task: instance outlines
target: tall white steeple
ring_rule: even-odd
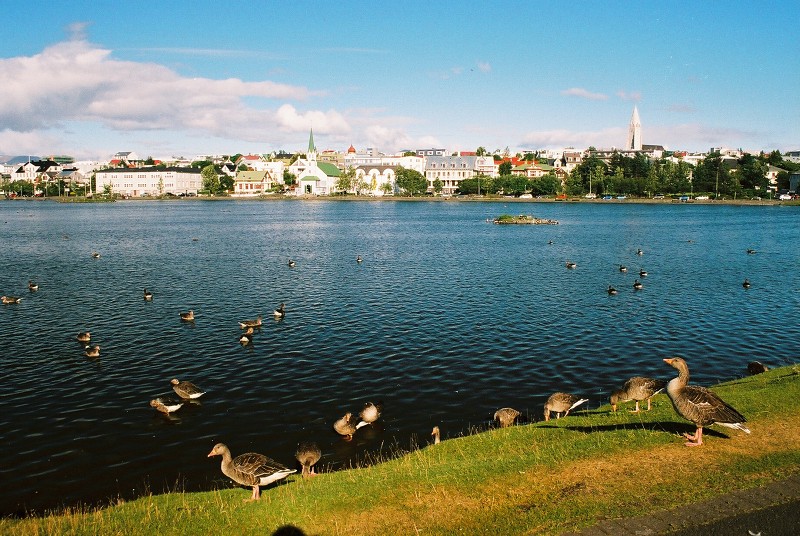
[[[641,124],[637,108],[635,104],[630,122],[627,142],[626,147],[627,150],[635,150],[639,151],[642,150]]]

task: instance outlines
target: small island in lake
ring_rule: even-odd
[[[494,219],[492,223],[499,224],[523,224],[556,225],[559,223],[557,220],[537,218],[530,215],[520,215],[516,216],[505,214],[503,214]]]

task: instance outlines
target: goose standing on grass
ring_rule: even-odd
[[[494,413],[493,419],[498,422],[501,428],[505,428],[514,425],[515,421],[521,416],[521,412],[509,407],[505,407],[498,410]]]
[[[285,304],[281,303],[278,308],[274,310],[273,314],[276,319],[281,319],[285,317]]]
[[[666,381],[643,377],[633,377],[626,381],[621,389],[611,394],[610,401],[612,409],[616,413],[618,404],[631,401],[635,401],[635,409],[631,411],[635,413],[640,412],[639,402],[647,400],[647,411],[651,410],[651,400],[653,396],[663,390],[666,386]]]
[[[238,322],[241,329],[260,327],[262,324],[262,316],[259,314],[255,320],[246,320]]]
[[[344,416],[339,419],[334,423],[333,427],[336,432],[347,440],[351,440],[357,429],[355,420],[351,412],[347,412]]]
[[[431,435],[434,439],[434,445],[436,445],[440,443],[440,430],[438,426],[434,426],[432,430]]]
[[[173,389],[178,396],[183,399],[196,399],[202,396],[206,392],[201,390],[198,386],[188,381],[180,381],[177,379],[172,379],[170,383]]]
[[[7,296],[3,295],[5,296],[0,297],[0,302],[1,300],[3,304],[17,304],[21,301],[22,297],[11,296]]]
[[[303,478],[309,478],[315,476],[316,474],[314,467],[321,457],[321,448],[314,442],[300,442],[295,453],[295,457],[302,467],[302,474]]]
[[[207,457],[222,456],[221,469],[222,473],[238,484],[252,487],[251,501],[258,500],[260,496],[260,486],[265,486],[284,478],[297,471],[294,469],[290,469],[275,461],[261,454],[255,453],[246,453],[233,458],[229,449],[224,443],[217,443]]]
[[[751,284],[747,278],[746,278],[742,284],[743,288],[748,289],[751,287]]]
[[[194,315],[193,310],[191,310],[187,312],[181,312],[180,315],[180,319],[183,321],[187,321],[187,322],[196,320]]]
[[[39,287],[39,285],[33,281],[31,279],[28,284],[28,287],[30,292],[34,292],[38,291]]]
[[[143,297],[145,301],[152,301],[153,297],[153,296],[152,292],[150,292],[145,288],[143,293]]]
[[[364,426],[374,423],[381,416],[382,406],[382,401],[375,404],[371,402],[366,402],[359,414],[360,420],[356,426],[356,430]]]
[[[85,348],[85,352],[84,352],[87,357],[99,357],[100,355],[100,346],[98,345],[86,345]]]
[[[550,396],[544,406],[544,416],[546,421],[550,421],[550,413],[552,412],[556,414],[556,419],[560,418],[562,413],[565,418],[572,409],[588,401],[588,399],[582,399],[575,395],[561,392],[557,392]]]
[[[689,370],[685,360],[679,357],[663,359],[666,363],[678,370],[678,376],[669,381],[667,385],[667,393],[670,398],[677,413],[695,424],[697,428],[694,436],[685,432],[684,437],[689,440],[685,444],[692,447],[703,445],[702,437],[703,427],[716,423],[731,428],[738,429],[748,434],[752,432],[742,424],[747,421],[739,412],[725,402],[713,392],[701,386],[688,385],[689,379]]]
[[[85,343],[87,343],[91,340],[91,336],[90,332],[86,331],[88,332],[79,332],[77,336],[76,337],[77,341]]]
[[[170,400],[159,397],[150,401],[150,406],[160,412],[168,415],[169,414],[176,411],[182,407],[184,403]]]

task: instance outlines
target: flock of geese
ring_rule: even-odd
[[[678,356],[663,360],[678,371],[678,376],[668,382],[639,376],[628,379],[622,387],[610,395],[611,408],[615,413],[619,404],[634,401],[636,406],[633,412],[641,411],[639,404],[646,401],[650,411],[652,397],[665,389],[677,413],[696,425],[695,434],[685,434],[686,446],[695,447],[703,444],[703,427],[717,424],[750,433],[744,416],[709,389],[689,384],[689,370],[686,361]],[[297,472],[259,453],[245,453],[234,458],[226,444],[217,443],[207,457],[221,456],[221,472],[237,484],[252,487],[251,501],[260,499],[260,488]],[[358,413],[348,412],[333,423],[333,430],[348,442],[360,428],[373,424],[380,418],[383,408],[382,402],[367,402]],[[191,382],[173,379],[169,382],[181,401],[160,397],[150,400],[150,407],[167,415],[180,409],[184,403],[202,397],[206,392]],[[570,411],[589,400],[570,393],[556,392],[549,397],[544,406],[544,420],[549,421],[553,413],[557,419],[568,416]],[[302,468],[302,476],[307,479],[315,475],[314,467],[322,456],[320,447],[315,442],[300,442],[294,455]],[[508,406],[494,412],[493,418],[502,429],[516,424],[522,416],[521,412]],[[255,320],[243,320],[238,323],[243,332],[238,342],[244,345],[251,344],[255,328],[262,326],[262,318],[260,314]],[[91,332],[80,332],[75,338],[83,345],[86,357],[100,356],[100,346],[91,344]],[[752,375],[766,371],[767,367],[758,362],[748,364],[748,370]],[[180,321],[193,322],[195,318],[194,311],[180,312]],[[285,304],[281,303],[273,313],[276,320],[285,318]],[[435,426],[431,433],[434,445],[441,442],[439,426]],[[15,304],[21,301],[20,297],[2,296],[2,304]],[[144,301],[153,301],[153,294],[145,288],[143,294]],[[28,290],[35,293],[40,287],[33,281],[29,281]],[[567,260],[567,269],[576,269],[576,263]],[[643,288],[638,278],[634,283],[635,291]],[[609,285],[608,294],[616,294],[617,290]],[[296,261],[289,259],[288,267],[296,267]],[[641,268],[639,277],[646,277],[648,273]],[[627,272],[627,266],[619,265],[620,272]],[[742,286],[749,289],[750,283],[746,278]],[[99,259],[100,253],[94,252],[92,256]],[[358,255],[356,262],[360,263],[364,260]],[[644,255],[640,248],[636,255]]]

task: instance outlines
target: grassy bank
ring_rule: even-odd
[[[1,534],[270,534],[280,527],[290,525],[308,534],[555,534],[588,526],[602,519],[628,517],[677,507],[738,489],[747,489],[800,472],[800,366],[796,365],[714,386],[714,391],[747,416],[752,435],[716,426],[706,429],[704,447],[688,449],[677,435],[695,428],[675,414],[666,395],[656,396],[653,411],[633,415],[625,407],[614,415],[607,406],[554,421],[534,423],[447,440],[375,466],[320,475],[308,481],[293,476],[288,483],[263,490],[260,502],[245,503],[251,492],[240,487],[205,493],[178,493],[150,496],[101,510],[71,511],[45,517],[0,521]]]

